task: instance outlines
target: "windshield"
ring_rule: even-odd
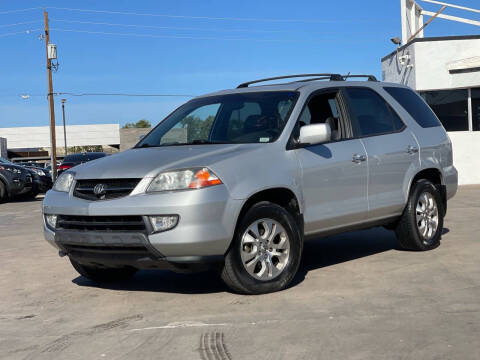
[[[225,143],[266,143],[275,141],[281,133],[295,104],[298,94],[297,92],[260,92],[214,96],[192,100],[179,108],[170,115],[138,143],[136,147],[168,146],[175,145]]]

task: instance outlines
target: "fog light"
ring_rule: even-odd
[[[53,215],[49,214],[51,215],[45,215],[45,219],[48,227],[54,230],[56,228],[57,216],[58,215]]]
[[[173,228],[177,225],[178,221],[178,215],[169,215],[167,216],[150,216],[149,218],[153,228],[154,232],[160,232],[172,229]]]

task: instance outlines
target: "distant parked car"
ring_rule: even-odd
[[[27,194],[31,192],[33,187],[33,179],[30,171],[25,168],[16,165],[5,159],[0,158],[0,202],[3,202],[12,197],[19,195]]]
[[[67,155],[62,162],[58,168],[58,175],[67,170],[77,165],[100,158],[107,156],[109,154],[102,152],[82,152],[84,153],[79,153]]]
[[[32,190],[30,194],[29,193],[30,197],[35,198],[38,194],[45,193],[50,189],[51,189],[53,184],[51,176],[51,171],[44,168],[39,167],[31,165],[23,165],[31,173],[33,181],[33,185]]]

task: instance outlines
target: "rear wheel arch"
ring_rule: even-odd
[[[410,183],[408,191],[408,196],[411,192],[414,184],[420,180],[424,179],[429,181],[437,187],[440,193],[442,199],[442,203],[445,214],[446,212],[447,206],[446,193],[446,189],[443,181],[443,177],[441,171],[437,168],[426,168],[428,169],[423,169],[416,174],[412,179]]]

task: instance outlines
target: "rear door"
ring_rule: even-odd
[[[407,200],[407,195],[404,190],[408,187],[409,181],[415,174],[419,166],[419,145],[411,132],[392,108],[377,92],[370,88],[364,87],[347,87],[346,92],[346,97],[352,120],[355,136],[361,140],[365,148],[368,158],[368,190],[369,220],[373,220],[397,215],[402,212]]]
[[[294,150],[299,160],[302,171],[302,183],[304,202],[304,212],[305,234],[312,234],[365,221],[367,217],[367,167],[366,154],[361,140],[352,138],[352,132],[341,90],[333,90],[313,95],[309,100],[297,122],[297,132],[301,126],[316,123],[330,123],[335,138],[327,143],[308,146]]]

